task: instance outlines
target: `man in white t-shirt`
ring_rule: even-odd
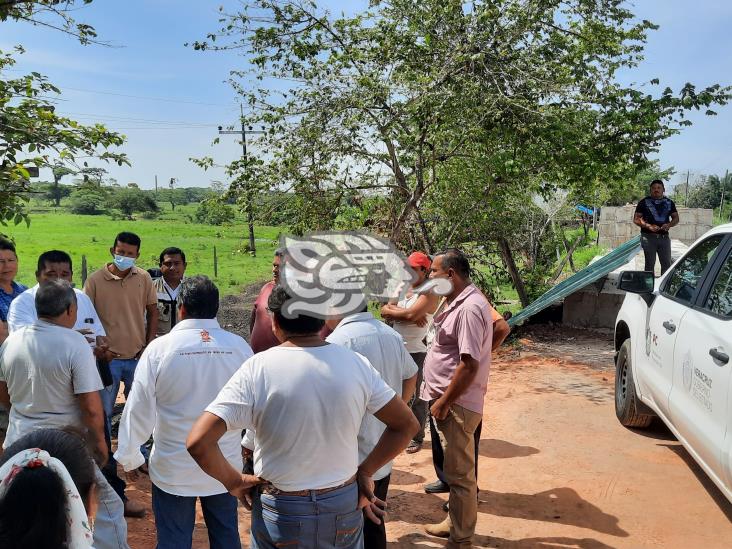
[[[390,387],[408,404],[415,392],[417,376],[417,366],[407,350],[400,334],[382,322],[378,320],[364,307],[363,311],[340,318],[327,319],[326,323],[333,332],[326,338],[327,342],[343,346],[365,357]],[[359,461],[364,460],[377,444],[385,428],[384,424],[371,414],[367,414],[362,421],[358,436]],[[386,533],[383,521],[379,525],[368,520],[364,525],[364,546],[373,549],[387,549]],[[375,483],[374,495],[381,500],[386,502],[392,464],[391,460],[373,475]]]
[[[219,291],[205,275],[184,279],[179,287],[177,322],[169,333],[152,341],[144,351],[138,364],[132,389],[122,415],[115,458],[129,474],[127,479],[134,480],[137,476],[136,469],[146,461],[139,448],[155,431],[155,439],[150,457],[149,472],[152,485],[152,499],[159,549],[190,547],[195,523],[196,499],[200,499],[211,547],[240,548],[238,528],[237,501],[222,484],[201,470],[186,450],[186,438],[194,422],[229,380],[253,353],[245,339],[221,329],[216,319],[219,305]],[[229,464],[238,470],[242,468],[240,433],[230,431],[218,442]]]
[[[93,354],[84,336],[72,329],[77,319],[76,293],[66,280],[50,280],[42,284],[36,292],[35,301],[38,320],[11,333],[0,349],[0,404],[10,408],[10,423],[4,443],[4,448],[32,430],[70,426],[86,429],[95,440],[98,453],[106,462],[108,449],[104,436],[104,415],[99,394],[102,384]],[[98,468],[96,474],[96,492],[99,505],[94,534],[94,547],[98,549],[128,549],[126,524],[123,515],[123,503],[107,482]]]
[[[421,387],[423,366],[427,351],[427,347],[424,340],[432,322],[433,315],[439,305],[439,296],[431,292],[419,294],[413,291],[426,281],[430,272],[431,260],[424,252],[415,251],[408,258],[408,263],[417,275],[405,297],[397,303],[388,303],[382,306],[381,311],[382,318],[393,323],[393,327],[403,338],[408,351],[418,367],[417,388]],[[421,426],[419,431],[407,447],[406,453],[414,453],[420,450],[423,444],[428,413],[428,404],[415,393],[410,406]]]
[[[58,250],[51,250],[43,253],[39,256],[35,275],[38,283],[21,294],[11,303],[8,313],[8,326],[10,333],[24,326],[32,324],[38,319],[35,304],[35,297],[40,285],[47,281],[61,279],[72,283],[73,273],[71,257],[65,252]],[[106,333],[91,301],[81,290],[74,289],[76,296],[78,309],[76,322],[72,329],[81,332],[93,348],[98,349],[95,354],[102,354],[106,346]]]
[[[283,288],[275,287],[267,301],[275,333],[282,344],[255,355],[244,363],[194,425],[187,442],[188,450],[204,471],[221,482],[230,493],[252,507],[251,548],[270,548],[296,545],[301,548],[362,547],[363,514],[379,523],[384,503],[374,496],[373,475],[403,449],[417,429],[417,422],[408,407],[383,380],[365,358],[343,347],[326,343],[318,335],[324,320],[301,314],[290,319],[283,314],[283,307],[290,298]],[[254,429],[254,476],[244,475],[230,464],[219,447],[219,441],[228,430]],[[372,413],[387,426],[383,436],[372,452],[359,465],[358,452],[358,432],[366,413]]]

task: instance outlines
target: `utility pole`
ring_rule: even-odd
[[[690,173],[688,169],[687,171],[685,195],[684,207],[688,207],[688,202],[689,184],[689,177]]]
[[[219,134],[237,134],[241,135],[242,151],[242,156],[244,164],[244,169],[248,170],[247,144],[246,139],[247,134],[253,135],[266,133],[263,131],[257,130],[253,130],[251,126],[247,129],[244,124],[243,107],[244,106],[240,105],[240,116],[241,128],[239,131],[235,130],[224,130],[222,126],[219,126],[218,131]],[[253,256],[256,257],[255,237],[254,233],[253,210],[253,194],[249,183],[247,183],[246,194],[246,201],[247,217],[249,236],[249,248]]]
[[[158,178],[156,174],[155,177],[155,191],[157,197],[158,189]]]

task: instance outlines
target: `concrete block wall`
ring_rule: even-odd
[[[563,308],[563,316],[562,323],[575,327],[586,328],[614,328],[616,318],[625,296],[624,294],[602,292],[598,293],[594,288],[588,288],[576,292],[565,298]]]
[[[639,229],[632,221],[636,205],[627,205],[620,207],[602,207],[598,224],[599,238],[599,245],[606,248],[615,248],[638,234]],[[713,221],[713,211],[709,209],[678,208],[680,223],[669,231],[672,239],[677,239],[688,245],[692,243],[712,227]]]

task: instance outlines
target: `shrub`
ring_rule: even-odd
[[[82,187],[73,192],[70,197],[70,211],[75,214],[90,215],[100,215],[105,213],[105,197],[103,193],[96,190]]]
[[[232,208],[216,199],[209,199],[200,203],[196,211],[195,216],[197,222],[216,226],[233,221],[235,217],[235,213]]]

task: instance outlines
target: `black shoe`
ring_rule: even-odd
[[[438,479],[437,481],[424,485],[424,491],[427,493],[449,493],[449,485]]]

